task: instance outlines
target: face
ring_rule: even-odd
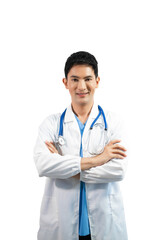
[[[76,65],[71,68],[68,74],[67,79],[65,78],[63,78],[63,82],[65,86],[69,91],[71,96],[72,102],[73,104],[80,105],[85,105],[93,103],[95,90],[98,87],[100,79],[98,76],[96,79],[94,72],[94,71],[91,66],[85,65]]]

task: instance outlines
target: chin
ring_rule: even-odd
[[[80,100],[82,101],[77,101],[78,104],[82,106],[86,105],[90,103],[91,103],[91,99],[90,101],[88,100]]]

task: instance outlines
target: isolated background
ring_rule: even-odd
[[[99,74],[101,81],[96,93],[95,98],[103,108],[120,113],[125,118],[130,144],[130,158],[127,173],[125,179],[121,184],[123,194],[129,240],[143,240],[160,239],[159,225],[160,203],[159,185],[160,159],[159,149],[160,131],[159,91],[160,73],[160,12],[159,1],[152,0],[148,1],[137,0],[131,1],[123,0],[101,1],[81,0],[37,1],[33,0],[23,1],[16,1],[1,0],[0,5],[0,87],[0,114],[0,145],[1,149],[0,160],[0,221],[1,228],[0,239],[35,240],[39,225],[39,214],[41,201],[44,188],[45,178],[39,178],[33,159],[33,151],[39,127],[44,118],[53,113],[62,112],[70,102],[70,97],[62,82],[64,75],[64,65],[67,58],[71,53],[81,50],[89,51],[96,56],[99,64]]]

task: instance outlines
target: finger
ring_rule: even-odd
[[[47,141],[45,142],[48,148],[53,150],[52,151],[52,152],[57,153],[58,153],[57,149],[56,149],[52,143],[53,142],[49,142]]]
[[[120,142],[122,140],[115,139],[117,140],[111,140],[109,143],[109,145],[115,144]]]
[[[124,159],[124,157],[122,155],[118,154],[113,154],[113,158]]]
[[[121,155],[125,157],[128,156],[124,153],[125,152],[118,149],[114,149],[113,152],[113,154],[117,154]]]
[[[48,145],[48,149],[53,153],[55,152],[54,149],[49,146]]]
[[[113,149],[117,148],[115,149],[120,149],[124,151],[127,151],[127,149],[121,145],[117,144],[114,144],[113,147]]]
[[[118,149],[114,149],[113,152],[115,154],[119,154],[125,157],[127,156],[124,152],[124,151]]]
[[[48,146],[48,149],[53,153],[58,153],[58,151],[52,147]]]
[[[48,145],[47,146],[53,147],[56,151],[56,149],[54,145],[53,142],[49,142],[48,141],[44,142]]]
[[[50,142],[51,145],[55,147],[54,143],[52,142]]]
[[[51,145],[53,143],[46,140],[45,142],[47,145]]]

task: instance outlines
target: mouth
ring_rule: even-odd
[[[78,95],[80,97],[84,97],[90,93],[88,92],[86,93],[76,93],[76,95]]]

